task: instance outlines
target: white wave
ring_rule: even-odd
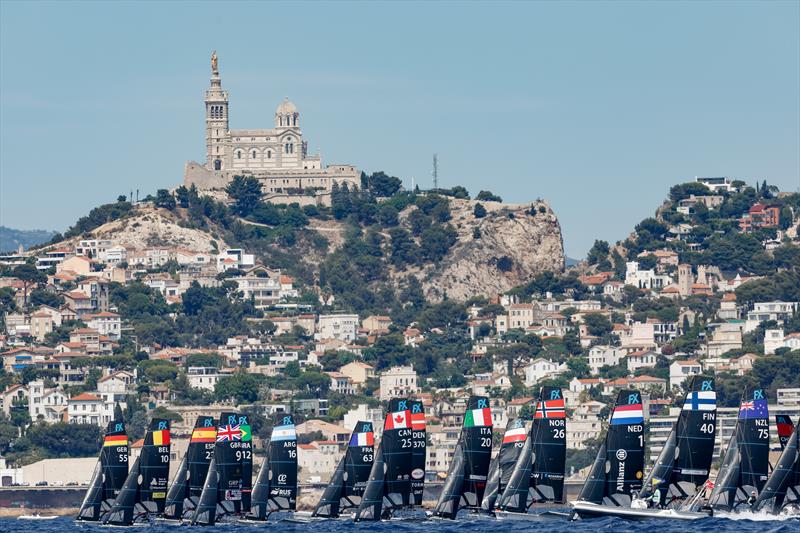
[[[723,518],[737,521],[742,520],[754,521],[758,522],[765,521],[777,521],[796,520],[800,519],[800,515],[790,515],[786,514],[776,515],[762,511],[754,513],[750,511],[744,511],[735,513],[725,512],[715,512],[713,516],[716,518]]]

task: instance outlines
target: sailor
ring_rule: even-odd
[[[752,506],[755,502],[757,498],[757,494],[755,490],[752,490],[750,496],[747,501],[747,504]]]
[[[635,492],[632,493],[631,508],[638,509],[647,509],[647,504],[645,500],[639,499],[638,494]]]
[[[651,505],[649,506],[652,508],[660,508],[661,506],[661,493],[660,489],[656,488],[651,497],[650,500]]]

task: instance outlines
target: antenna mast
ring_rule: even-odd
[[[433,158],[433,169],[432,173],[433,179],[434,190],[438,190],[438,155],[434,153]]]

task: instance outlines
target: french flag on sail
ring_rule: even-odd
[[[374,432],[362,432],[360,433],[355,433],[353,434],[349,443],[349,446],[353,447],[374,446]]]
[[[616,425],[640,424],[644,422],[643,412],[643,407],[641,403],[636,404],[624,405],[617,405],[612,414],[610,425]]]

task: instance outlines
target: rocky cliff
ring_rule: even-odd
[[[488,213],[481,218],[474,216],[475,200],[451,200],[452,224],[458,232],[458,241],[439,264],[425,268],[415,274],[419,277],[429,298],[438,300],[446,296],[455,299],[464,300],[476,295],[496,295],[529,281],[536,275],[544,271],[560,271],[564,269],[564,251],[560,225],[555,214],[546,202],[539,200],[529,204],[507,204],[495,202],[480,202]]]

